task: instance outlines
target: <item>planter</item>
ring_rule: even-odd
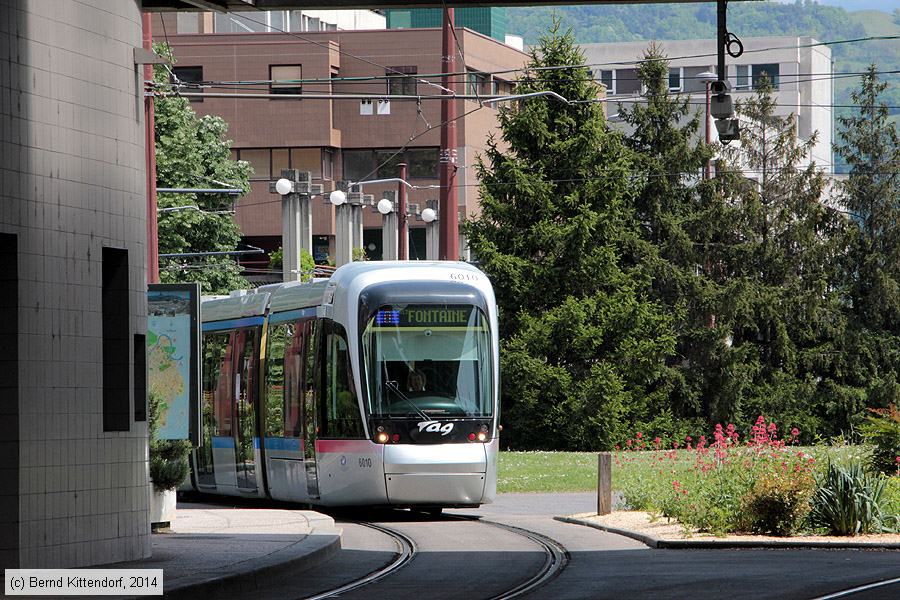
[[[166,490],[161,492],[151,485],[150,498],[150,515],[151,531],[156,531],[162,529],[168,529],[176,514],[176,503],[177,495],[174,489]]]

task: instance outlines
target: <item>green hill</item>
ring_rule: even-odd
[[[851,18],[863,27],[867,35],[872,36],[900,35],[900,23],[893,20],[891,16],[884,12],[876,10],[862,10],[849,13]]]

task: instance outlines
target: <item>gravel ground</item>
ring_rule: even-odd
[[[836,536],[802,535],[789,538],[757,535],[740,535],[714,536],[710,534],[693,531],[686,532],[681,524],[662,517],[653,521],[648,513],[637,511],[618,511],[602,516],[591,513],[572,515],[572,517],[594,522],[605,526],[634,531],[662,540],[716,540],[739,541],[800,541],[846,543],[871,543],[875,545],[894,543],[900,543],[900,534],[859,535],[854,537]]]

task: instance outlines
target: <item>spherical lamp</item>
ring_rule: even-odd
[[[422,211],[421,216],[422,220],[426,223],[431,223],[436,220],[437,216],[435,210],[431,208],[427,208]]]
[[[390,199],[382,198],[377,204],[377,210],[383,215],[390,214],[393,210],[393,203]]]
[[[346,194],[341,190],[335,190],[330,193],[329,199],[331,203],[335,206],[343,205],[346,201]]]
[[[283,196],[288,194],[292,192],[293,186],[292,182],[285,178],[281,178],[276,182],[275,186],[276,192]]]

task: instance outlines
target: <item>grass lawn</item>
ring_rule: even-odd
[[[498,480],[499,493],[516,492],[571,492],[596,490],[597,454],[592,452],[523,452],[501,451],[499,455]],[[625,480],[652,476],[653,466],[643,461],[627,462],[617,465],[614,460],[612,471],[614,490]],[[856,454],[853,448],[806,447],[802,449],[823,461],[823,453],[842,455]],[[887,494],[895,506],[900,507],[900,477],[892,477],[888,485]],[[679,450],[679,461],[688,467],[692,459],[687,451]],[[623,458],[635,455],[631,453],[620,453]]]
[[[507,451],[499,453],[498,476],[498,489],[499,493],[512,492],[568,492],[596,490],[597,460],[597,453],[579,452],[515,452]]]

